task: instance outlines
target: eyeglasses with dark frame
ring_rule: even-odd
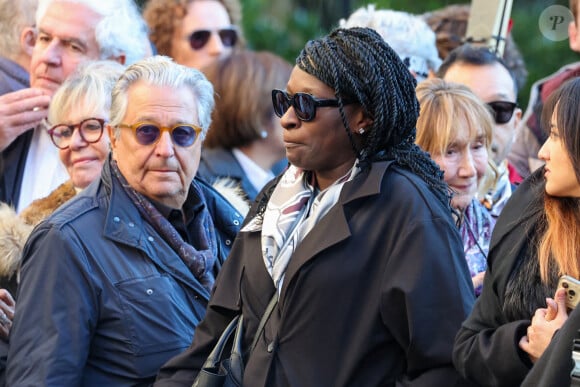
[[[286,113],[291,105],[294,109],[296,116],[302,121],[308,122],[313,120],[316,115],[316,111],[318,107],[338,107],[340,102],[336,99],[318,99],[307,93],[296,93],[291,96],[285,91],[277,89],[272,89],[272,100],[275,114],[279,117],[281,117]],[[347,100],[343,100],[344,105],[354,103]]]
[[[173,143],[178,146],[183,147],[188,147],[194,144],[202,130],[202,128],[196,125],[190,124],[178,124],[172,127],[161,126],[150,122],[138,122],[131,125],[122,123],[116,126],[122,128],[128,128],[132,129],[139,144],[147,146],[158,142],[163,132],[167,131],[169,133]]]
[[[191,33],[188,38],[189,43],[190,47],[194,50],[201,50],[208,42],[210,38],[212,33],[217,33],[220,38],[221,42],[224,47],[233,47],[237,43],[238,37],[238,30],[234,27],[229,27],[216,30],[207,30],[209,29],[196,30]]]
[[[58,149],[66,149],[70,147],[70,144],[74,130],[78,128],[81,139],[87,143],[96,143],[101,139],[104,129],[105,119],[91,117],[81,121],[80,123],[71,125],[63,124],[58,124],[52,127],[48,130],[51,140]]]
[[[505,101],[494,101],[486,103],[486,104],[491,110],[493,114],[496,124],[504,124],[510,121],[514,113],[514,112],[517,107],[517,103]]]

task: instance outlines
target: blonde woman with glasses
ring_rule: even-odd
[[[121,75],[124,67],[117,62],[109,61],[94,61],[81,66],[57,91],[50,106],[48,120],[51,124],[49,131],[51,140],[59,150],[59,157],[71,178],[57,188],[45,198],[37,199],[18,216],[6,205],[0,206],[0,282],[0,287],[4,287],[15,295],[17,284],[16,272],[20,262],[23,246],[32,228],[56,209],[86,187],[100,175],[102,167],[109,153],[109,138],[104,128],[108,120],[111,101],[111,91],[117,77]]]

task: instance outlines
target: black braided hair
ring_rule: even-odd
[[[419,104],[415,94],[416,81],[394,50],[388,45],[378,33],[371,29],[355,27],[346,29],[342,28],[335,29],[328,35],[319,39],[309,41],[296,59],[297,66],[335,90],[335,95],[339,102],[339,109],[343,124],[361,168],[368,168],[373,161],[394,160],[396,164],[418,175],[430,186],[440,201],[449,207],[450,197],[446,184],[443,179],[443,173],[427,154],[415,144],[416,124],[419,113]],[[356,149],[344,110],[344,100],[358,102],[373,122],[366,132],[362,149]]]

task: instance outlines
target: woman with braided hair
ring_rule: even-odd
[[[243,315],[245,362],[243,386],[366,386],[455,386],[463,383],[451,364],[452,339],[472,307],[474,296],[459,234],[452,220],[447,189],[438,166],[414,144],[419,105],[415,96],[415,80],[394,51],[375,31],[366,28],[336,29],[327,36],[308,42],[298,57],[285,90],[272,90],[274,110],[281,119],[289,167],[286,172],[266,186],[256,199],[218,277],[204,321],[197,327],[191,348],[168,362],[160,371],[155,386],[190,386],[228,323],[237,315]],[[257,327],[273,295],[278,299],[262,330]],[[258,341],[250,350],[255,335]]]

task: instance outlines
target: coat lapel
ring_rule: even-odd
[[[310,232],[305,237],[296,249],[292,258],[290,261],[286,270],[284,282],[281,293],[281,299],[283,299],[289,285],[302,266],[317,256],[322,251],[350,237],[350,233],[349,220],[345,213],[345,208],[352,202],[358,199],[362,199],[379,193],[382,179],[391,162],[380,162],[373,165],[370,171],[361,173],[351,181],[346,183],[343,188],[338,201]]]
[[[206,300],[209,300],[209,293],[199,282],[179,257],[152,227],[144,222],[137,209],[123,191],[113,182],[110,203],[105,221],[104,236],[142,251],[152,261],[165,272],[194,290]]]

